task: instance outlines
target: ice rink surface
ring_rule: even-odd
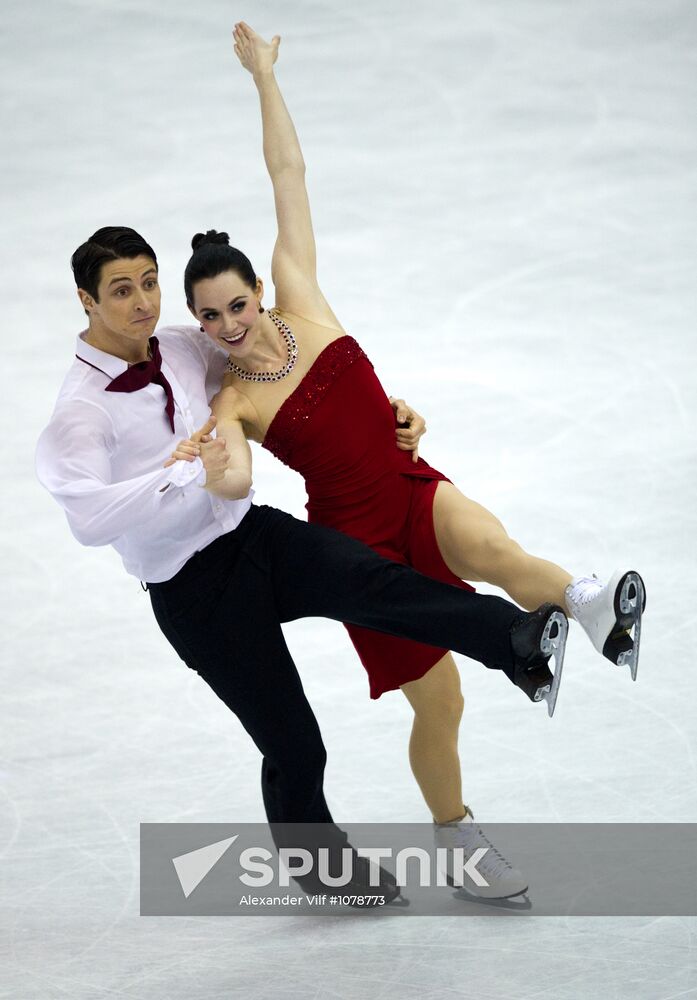
[[[643,572],[649,596],[638,682],[600,659],[574,625],[555,719],[498,677],[460,658],[467,707],[460,737],[467,800],[481,821],[694,822],[697,818],[692,578],[695,557],[696,77],[697,9],[687,0],[510,0],[247,3],[172,0],[39,2],[9,6],[3,17],[3,431],[2,606],[5,613],[0,828],[2,851],[0,997],[15,1000],[153,1000],[429,998],[663,1000],[697,997],[696,918],[333,918],[143,918],[138,915],[138,823],[262,821],[258,754],[232,715],[170,649],[153,621],[148,599],[111,550],[82,549],[71,537],[61,511],[33,478],[33,445],[50,412],[82,322],[69,268],[71,251],[102,224],[130,224],[154,244],[161,264],[163,323],[187,321],[180,281],[192,233],[211,227],[226,229],[267,281],[275,231],[271,190],[261,155],[257,93],[230,48],[232,23],[243,18],[265,36],[282,35],[277,74],[303,144],[318,246],[320,282],[337,315],[368,353],[389,392],[405,396],[429,420],[422,455],[498,516],[523,546],[576,572],[606,574],[623,563]],[[371,704],[364,672],[339,624],[313,620],[286,629],[328,746],[327,798],[338,821],[429,820],[406,759],[411,710],[397,691]],[[256,448],[256,498],[303,515],[304,493],[299,478]]]

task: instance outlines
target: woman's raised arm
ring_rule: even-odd
[[[316,250],[309,203],[305,182],[305,164],[297,135],[273,72],[280,44],[280,36],[275,36],[269,44],[243,21],[234,28],[235,51],[241,63],[252,75],[259,94],[262,118],[264,159],[273,185],[278,229],[278,234],[272,258],[272,278],[275,288],[277,305],[316,322],[341,328],[319,288],[316,273]]]

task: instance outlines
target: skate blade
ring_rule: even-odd
[[[391,908],[405,908],[410,906],[410,900],[401,894],[392,899],[388,901],[386,905]]]
[[[562,676],[565,649],[568,632],[568,620],[561,610],[552,613],[547,621],[540,644],[540,649],[543,655],[554,659],[555,668],[552,674],[552,683],[538,688],[532,700],[538,702],[543,700],[547,702],[549,718],[553,716],[555,708]]]
[[[629,665],[632,680],[636,682],[640,647],[642,617],[646,602],[646,592],[642,578],[636,571],[630,571],[624,575],[617,585],[614,601],[614,607],[616,618],[615,629],[604,645],[603,652],[605,656],[620,666]]]
[[[470,892],[461,886],[456,886],[454,882],[448,877],[447,881],[449,885],[456,889],[454,896],[457,899],[482,905],[515,911],[528,911],[532,909],[532,903],[528,895],[528,889],[513,896],[503,897],[487,897],[479,896]]]

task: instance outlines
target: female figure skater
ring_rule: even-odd
[[[228,439],[243,431],[305,477],[309,518],[359,538],[380,553],[438,579],[465,587],[463,580],[485,580],[500,587],[527,610],[546,602],[566,606],[587,632],[596,648],[615,663],[629,663],[635,677],[645,588],[636,572],[617,572],[605,587],[597,578],[574,578],[560,566],[528,554],[511,539],[497,517],[458,491],[448,478],[403,448],[416,446],[414,438],[397,431],[402,449],[395,445],[395,415],[368,359],[355,340],[347,335],[317,285],[315,246],[300,146],[273,72],[281,38],[266,42],[243,22],[234,26],[234,49],[243,67],[252,74],[261,102],[264,158],[273,184],[278,230],[272,261],[276,306],[268,311],[261,306],[264,288],[245,255],[229,246],[226,233],[196,235],[184,278],[188,307],[212,342],[229,354],[223,386],[213,403],[219,434]],[[348,631],[369,676],[371,698],[400,687],[415,711],[409,749],[411,767],[436,824],[436,842],[445,846],[469,843],[473,815],[463,803],[457,741],[463,703],[457,667],[450,652],[350,626]],[[182,441],[172,458],[193,458],[197,445]]]

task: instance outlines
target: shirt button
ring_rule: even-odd
[[[216,504],[215,509],[216,512],[220,512],[222,510],[222,506],[220,504]]]

